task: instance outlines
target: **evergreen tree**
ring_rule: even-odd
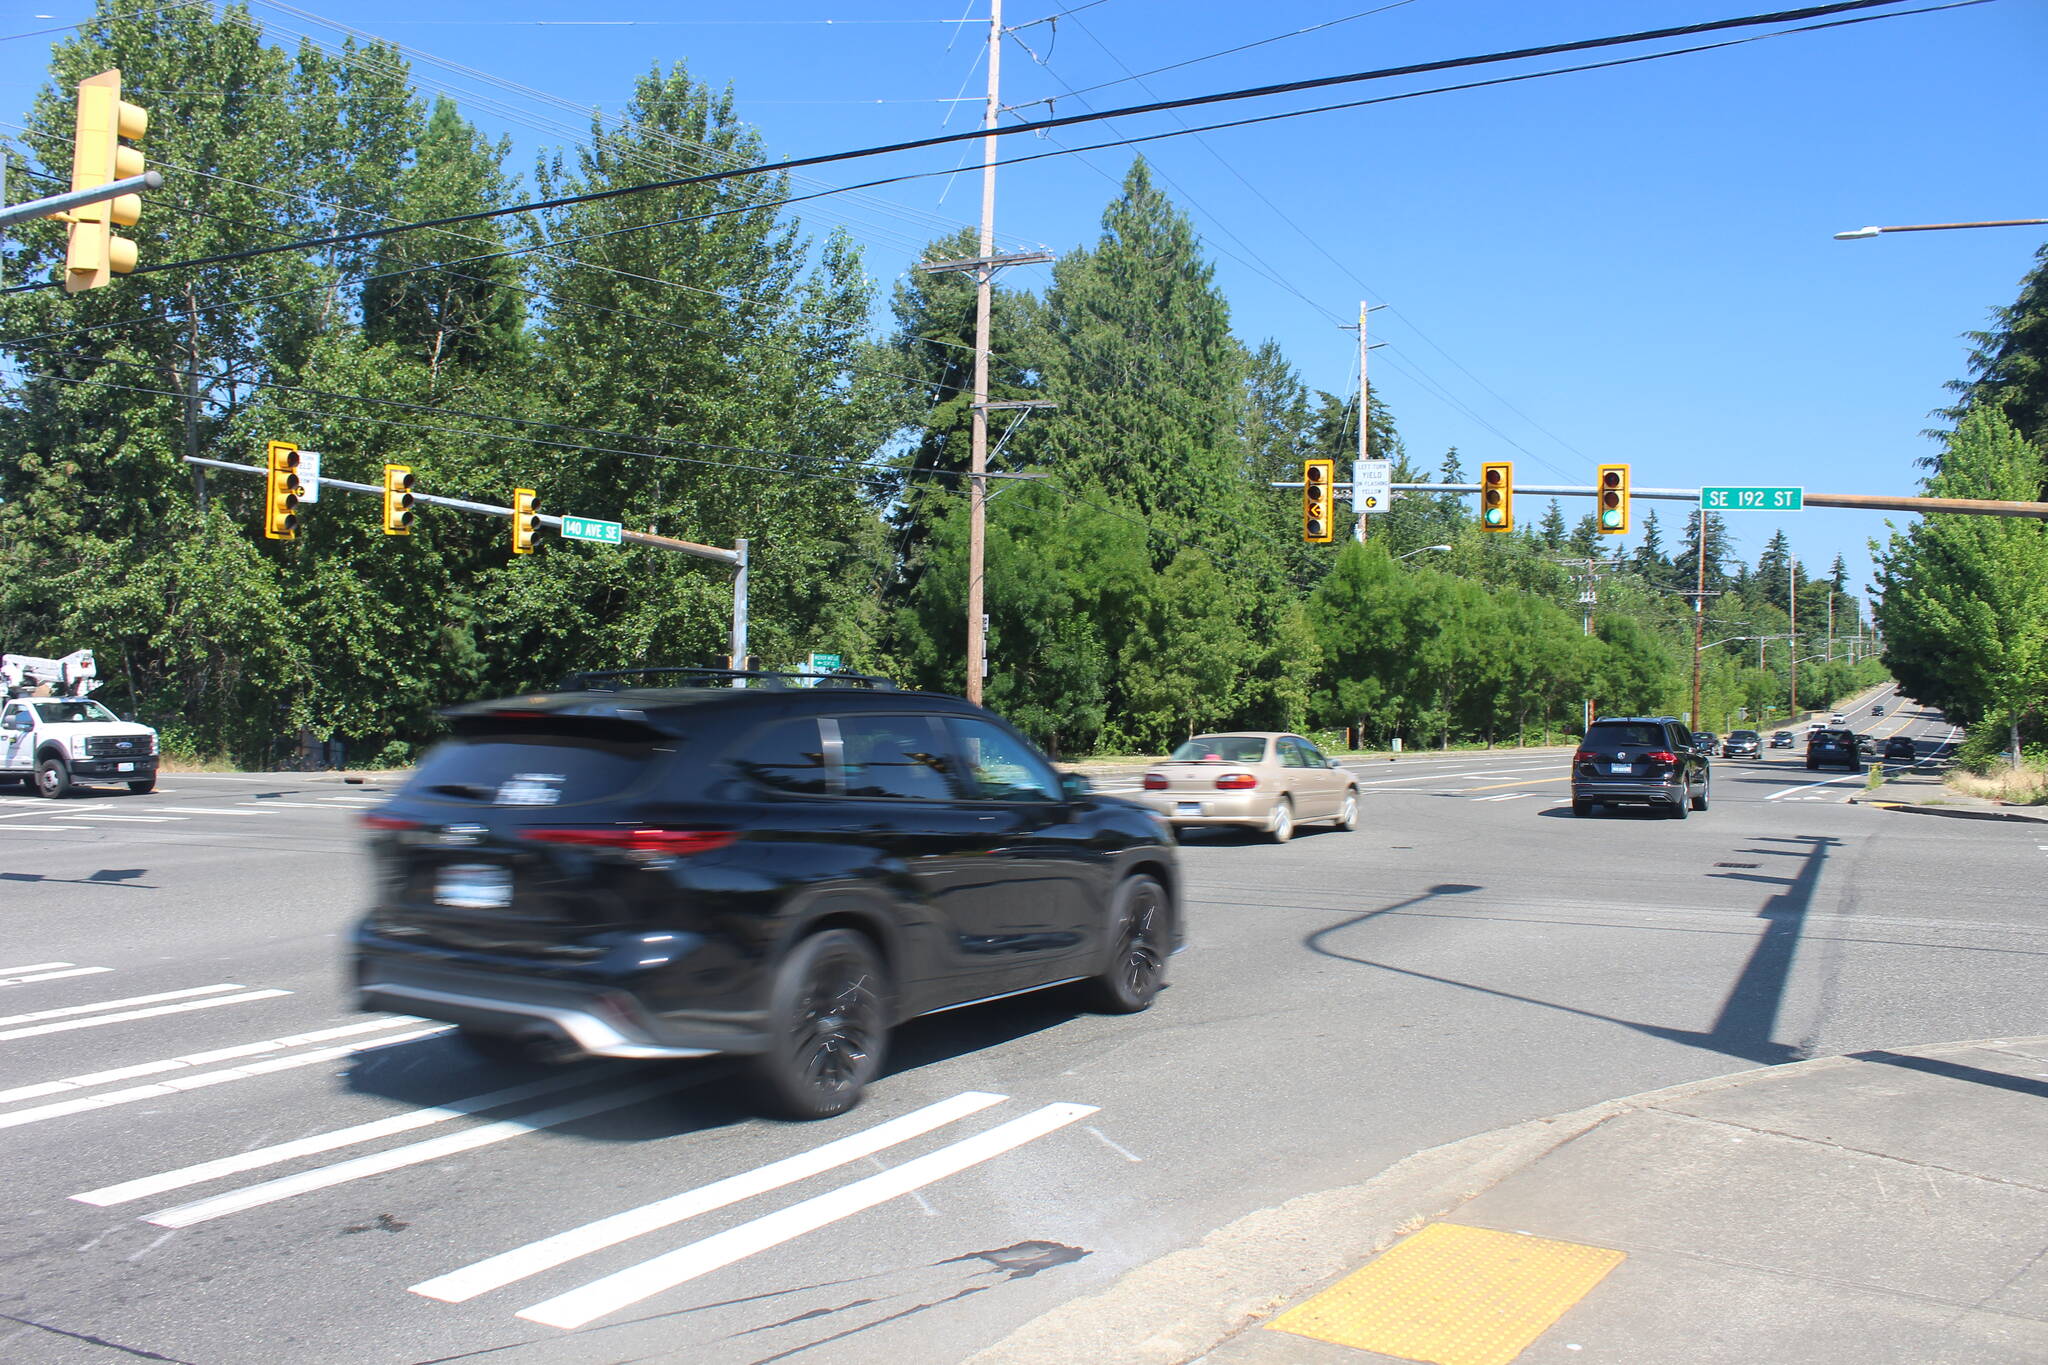
[[[1567,539],[1566,522],[1559,503],[1554,497],[1549,503],[1536,532],[1545,549],[1556,551],[1564,547]]]
[[[2048,448],[2048,244],[2036,250],[2036,265],[2022,282],[2019,295],[2012,305],[1994,309],[1992,329],[1965,334],[1974,345],[1968,360],[1972,379],[1952,382],[1948,387],[1961,395],[1957,404],[1941,414],[1956,422],[1969,411],[1988,406],[2002,410],[2021,436],[2039,447]],[[2033,497],[2048,497],[2048,491],[2039,491]],[[1939,456],[1925,463],[1938,465]]]

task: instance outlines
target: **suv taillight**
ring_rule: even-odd
[[[1232,773],[1219,776],[1215,782],[1216,788],[1223,790],[1246,790],[1255,789],[1257,785],[1257,777],[1249,773]]]
[[[630,828],[620,827],[570,828],[538,828],[521,831],[519,838],[533,842],[674,856],[688,856],[728,847],[738,838],[736,832],[650,828]]]
[[[400,818],[375,814],[365,814],[360,817],[361,823],[366,829],[380,831],[396,831],[422,828],[419,822]]]
[[[1661,750],[1647,753],[1643,756],[1646,761],[1669,764],[1678,762],[1677,756],[1674,752]]]
[[[1164,775],[1155,773],[1146,773],[1143,779],[1143,789],[1149,791],[1162,791],[1168,789],[1168,781]]]
[[[1577,750],[1573,756],[1573,763],[1585,763],[1597,761],[1596,755],[1591,751],[1582,748]]]

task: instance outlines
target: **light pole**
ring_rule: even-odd
[[[2033,226],[2048,225],[2048,218],[1907,225],[1871,226],[1835,233],[1835,240],[1856,240],[1873,238],[1886,233],[1930,231],[2013,226]]]
[[[1425,546],[1395,557],[1394,562],[1399,562],[1415,555],[1430,551],[1450,551],[1453,547],[1447,544]]]

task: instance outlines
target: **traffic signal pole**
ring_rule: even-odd
[[[1802,494],[1804,506],[1858,510],[1884,510],[1926,514],[1988,515],[2048,520],[2048,502],[1909,496],[1806,493]],[[1701,489],[1635,487],[1629,492],[1632,499],[1686,502],[1699,505]],[[1600,490],[1592,486],[1517,484],[1514,491],[1537,496],[1572,497],[1597,497]],[[1485,491],[1477,483],[1396,483],[1391,486],[1398,492],[1477,494]],[[1300,481],[1272,481],[1269,486],[1277,488],[1301,488]]]

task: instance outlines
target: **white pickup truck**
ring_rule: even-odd
[[[125,782],[131,792],[144,794],[154,788],[158,763],[158,738],[153,728],[125,721],[101,704],[86,697],[29,697],[15,697],[0,703],[0,780],[30,781],[42,797],[65,797],[79,781]]]

